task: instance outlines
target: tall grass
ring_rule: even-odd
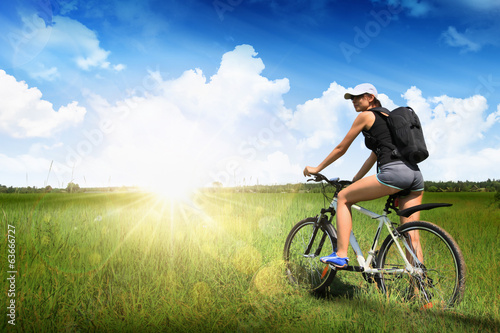
[[[30,332],[70,331],[163,331],[182,332],[187,331],[242,332],[265,331],[402,331],[498,331],[500,321],[499,308],[499,209],[487,205],[493,197],[481,194],[426,194],[425,201],[451,202],[455,206],[422,213],[422,219],[435,222],[450,232],[462,248],[468,268],[467,287],[464,301],[456,308],[445,312],[416,310],[406,304],[389,301],[358,274],[339,272],[328,297],[319,298],[294,289],[285,281],[281,259],[285,239],[292,226],[303,218],[316,215],[323,203],[322,196],[313,194],[200,194],[190,202],[181,203],[139,193],[122,194],[94,194],[0,195],[4,235],[8,223],[16,227],[16,264],[18,272],[16,283],[17,318],[15,327],[8,325],[4,315],[0,328]],[[368,249],[376,227],[373,221],[355,217],[354,228],[362,249]],[[383,200],[361,204],[370,210],[381,211]],[[1,242],[0,252],[5,254],[1,266],[6,267],[6,242]]]

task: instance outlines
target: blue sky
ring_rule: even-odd
[[[499,179],[500,147],[500,69],[498,62],[500,51],[500,2],[491,0],[473,0],[284,1],[254,0],[176,1],[75,1],[44,0],[0,3],[0,26],[2,49],[0,56],[0,137],[3,143],[0,153],[0,183],[10,186],[64,187],[70,181],[86,186],[152,185],[164,187],[195,186],[219,181],[227,185],[284,183],[303,181],[302,170],[307,165],[317,165],[345,135],[356,115],[350,103],[342,98],[346,90],[360,83],[369,82],[377,86],[384,106],[411,105],[423,121],[431,157],[420,165],[427,180],[472,180]],[[369,154],[359,137],[341,159],[323,172],[329,176],[351,179]]]

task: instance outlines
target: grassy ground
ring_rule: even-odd
[[[16,229],[16,326],[8,324],[7,312],[9,284],[2,284],[3,318],[0,323],[0,330],[32,332],[69,331],[153,331],[182,332],[186,331],[243,332],[266,331],[299,332],[346,331],[441,331],[496,332],[500,329],[499,300],[500,210],[491,205],[493,195],[485,193],[426,193],[424,202],[449,202],[455,205],[422,213],[422,220],[433,221],[448,231],[460,245],[468,268],[466,293],[463,302],[457,308],[443,312],[416,310],[405,304],[389,301],[372,285],[366,284],[361,276],[340,271],[327,297],[318,298],[294,289],[284,279],[281,258],[285,239],[292,226],[303,218],[316,215],[323,202],[322,196],[313,194],[222,194],[200,195],[191,203],[178,203],[138,193],[122,194],[96,194],[0,195],[3,235],[7,238],[8,224]],[[354,222],[355,233],[363,250],[370,245],[376,226],[371,220],[356,218]],[[3,274],[7,276],[7,242],[1,242],[0,250]],[[362,204],[366,208],[379,212],[384,204],[381,200]]]

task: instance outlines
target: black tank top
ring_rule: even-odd
[[[382,144],[382,142],[389,143],[393,144],[392,138],[390,132],[387,122],[386,117],[378,112],[373,112],[375,116],[375,121],[372,126],[368,131],[362,130],[363,134],[365,137],[365,144],[367,148],[371,150],[375,153],[377,157],[378,167],[388,163],[400,160],[398,157],[392,155],[392,150],[388,147]]]

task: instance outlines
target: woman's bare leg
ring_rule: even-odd
[[[400,190],[381,184],[377,179],[375,175],[361,179],[350,186],[340,192],[339,192],[337,204],[337,257],[347,257],[350,233],[352,228],[352,223],[351,206],[358,202],[372,200],[381,197],[399,192]]]
[[[421,204],[423,196],[423,191],[419,191],[417,192],[412,192],[407,196],[399,199],[400,201],[400,210],[408,208]],[[419,235],[419,231],[410,231],[409,234],[411,238],[412,246],[416,253],[417,257],[422,264],[424,261],[423,254],[420,242]],[[420,220],[420,212],[416,212],[407,218],[403,217],[400,217],[400,221],[402,224],[407,222]],[[409,254],[407,252],[407,258],[412,262]]]

